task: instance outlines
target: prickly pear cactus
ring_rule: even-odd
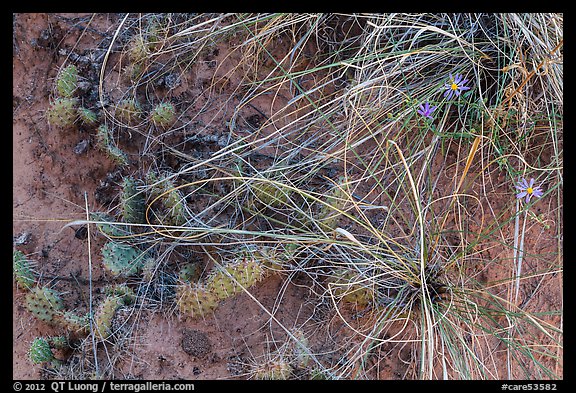
[[[81,107],[77,109],[79,119],[85,124],[88,125],[95,125],[97,122],[98,118],[97,114],[93,111],[89,109]]]
[[[143,259],[142,252],[131,246],[121,243],[113,241],[109,241],[102,249],[103,263],[104,267],[114,276],[119,277],[117,276],[127,277],[138,273],[142,270]]]
[[[58,94],[62,97],[71,98],[74,94],[77,88],[78,82],[78,73],[77,68],[73,65],[69,65],[61,70],[57,78],[56,85]]]
[[[280,188],[280,187],[272,183],[263,180],[261,181],[255,181],[251,186],[252,193],[253,193],[250,204],[255,207],[261,206],[277,208],[282,207],[287,207],[287,203],[289,199],[289,190]]]
[[[63,336],[54,336],[50,337],[47,337],[46,340],[51,348],[60,349],[65,349],[69,347],[69,344],[67,339]]]
[[[124,305],[129,305],[135,303],[136,296],[133,289],[129,287],[125,284],[119,284],[110,287],[106,287],[104,290],[105,294],[110,297],[119,297]]]
[[[198,265],[194,263],[185,263],[180,270],[178,275],[178,279],[182,282],[187,283],[193,282],[198,280],[199,276],[199,272]]]
[[[270,359],[260,364],[253,365],[252,372],[253,378],[257,380],[287,380],[290,376],[292,372],[292,367],[289,362],[283,359],[279,358],[280,359]]]
[[[151,120],[157,127],[162,128],[166,128],[174,123],[175,117],[175,108],[170,102],[164,102],[157,105],[152,109],[151,114]]]
[[[340,184],[333,187],[325,197],[325,202],[329,203],[326,205],[322,204],[318,213],[318,221],[330,229],[335,229],[338,225],[340,219],[342,215],[339,211],[345,206],[345,194]],[[345,181],[341,178],[341,182]]]
[[[147,176],[147,184],[151,186],[151,196],[152,200],[159,199],[167,211],[167,216],[163,223],[163,224],[176,226],[185,224],[187,215],[184,204],[185,203],[185,199],[178,189],[176,189],[173,180],[161,179],[153,172],[149,172]],[[156,201],[155,204],[159,202]]]
[[[110,132],[108,128],[105,124],[102,124],[97,128],[96,133],[96,143],[97,147],[103,151],[106,151],[107,148],[110,143]]]
[[[39,319],[48,322],[56,322],[59,314],[64,310],[63,302],[59,294],[54,290],[44,287],[36,287],[31,289],[29,293],[26,296],[26,308]]]
[[[32,269],[32,264],[24,254],[17,250],[13,250],[13,276],[19,287],[28,290],[35,286],[36,280],[36,276]]]
[[[48,109],[46,113],[47,119],[50,124],[56,126],[63,128],[71,127],[77,119],[77,99],[71,98],[58,98],[53,101],[51,105]]]
[[[207,290],[207,289],[204,285],[198,284],[180,283],[176,288],[176,297],[178,306],[181,314],[189,316],[193,318],[199,317],[203,317],[214,310],[217,306],[219,301],[217,296],[212,292]]]
[[[120,284],[103,289],[106,296],[102,302],[99,305],[94,315],[94,324],[96,331],[100,338],[104,340],[110,337],[113,332],[112,329],[112,322],[115,314],[118,309],[123,306],[133,304],[135,300],[135,293],[131,288],[124,284]]]
[[[58,314],[58,320],[59,324],[63,326],[67,330],[73,332],[77,334],[84,334],[88,333],[90,324],[89,315],[78,315],[71,311],[66,311]]]
[[[248,288],[260,281],[265,276],[265,271],[262,265],[256,260],[252,258],[242,258],[220,268],[215,268],[207,280],[207,289],[215,294],[218,298],[222,300],[235,295],[243,291],[242,287]]]
[[[138,193],[137,186],[137,181],[131,177],[127,177],[123,180],[121,198],[122,210],[122,214],[125,222],[130,223],[142,224],[145,223],[145,196],[142,192]]]
[[[332,282],[333,294],[338,297],[340,297],[342,301],[355,304],[362,307],[366,306],[372,302],[374,298],[374,291],[370,287],[370,282],[361,282],[364,278],[358,273],[348,269],[343,269],[336,272],[333,276]]]
[[[134,125],[139,121],[142,111],[139,102],[132,98],[131,98],[120,101],[115,109],[115,115],[120,121],[129,125]]]
[[[115,145],[111,136],[111,132],[105,124],[101,124],[97,129],[96,136],[97,147],[102,151],[110,158],[115,162],[120,165],[128,165],[128,158],[125,152]]]
[[[56,360],[48,342],[45,338],[37,337],[32,342],[29,349],[28,354],[29,359],[35,364],[39,364],[48,362],[52,363]]]
[[[97,336],[104,340],[110,337],[112,333],[112,321],[115,314],[118,308],[124,304],[122,297],[118,296],[107,296],[98,307],[95,313],[94,318],[94,324],[96,331]]]

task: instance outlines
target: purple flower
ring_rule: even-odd
[[[471,88],[464,85],[469,81],[467,79],[463,79],[463,77],[461,74],[457,74],[454,76],[451,74],[449,74],[450,82],[445,84],[443,88],[447,90],[444,93],[444,98],[451,99],[454,95],[459,96],[462,91],[468,90]]]
[[[543,194],[543,192],[539,186],[534,186],[535,179],[531,178],[529,184],[523,177],[515,187],[520,191],[516,196],[516,198],[521,198],[525,197],[525,201],[527,204],[532,196],[540,198]]]
[[[420,104],[419,109],[418,111],[417,109],[417,113],[424,117],[431,119],[434,119],[431,115],[433,111],[438,108],[435,106],[430,106],[429,102],[424,103],[426,104]]]

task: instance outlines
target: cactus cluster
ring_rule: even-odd
[[[74,125],[78,118],[86,125],[94,125],[97,121],[97,114],[87,108],[79,107],[79,101],[74,96],[78,88],[79,76],[77,68],[73,65],[69,65],[61,69],[56,80],[56,90],[58,97],[54,99],[46,113],[48,121],[51,125],[57,126],[63,128],[68,128]]]
[[[36,280],[36,276],[32,268],[32,262],[21,252],[17,250],[13,250],[13,276],[19,287],[23,289],[30,290],[35,286]]]
[[[126,277],[137,274],[141,271],[143,264],[143,253],[136,248],[123,243],[112,241],[108,241],[102,249],[102,261],[105,269],[115,277],[121,276]]]
[[[177,303],[182,314],[193,317],[203,316],[212,311],[218,306],[219,302],[235,295],[243,291],[243,288],[248,288],[254,285],[262,279],[266,272],[261,263],[255,259],[242,258],[220,267],[214,268],[207,278],[204,283],[191,283],[186,280],[181,280],[176,289],[177,295]]]

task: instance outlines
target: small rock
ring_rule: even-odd
[[[13,245],[15,246],[28,244],[28,243],[31,238],[32,234],[28,232],[24,232],[14,237],[13,240]]]
[[[84,139],[77,144],[74,149],[74,153],[78,155],[85,153],[87,150],[89,145],[89,141],[88,139]]]

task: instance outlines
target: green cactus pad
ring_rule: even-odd
[[[221,300],[231,297],[243,291],[242,287],[249,288],[261,280],[265,276],[265,271],[262,265],[254,259],[242,258],[220,268],[216,268],[210,275],[207,280],[207,286],[208,290],[214,293]]]
[[[94,325],[96,330],[96,334],[102,339],[106,339],[110,337],[112,333],[112,321],[115,314],[118,308],[124,304],[122,297],[118,296],[109,296],[104,299],[97,309],[94,316]]]
[[[183,265],[179,272],[178,277],[179,280],[185,283],[189,283],[192,282],[197,281],[199,275],[199,271],[198,266],[196,263],[185,263],[187,264]]]
[[[98,117],[96,113],[91,110],[82,107],[77,109],[79,119],[85,124],[88,125],[95,125],[98,119]]]
[[[55,360],[54,355],[47,340],[43,338],[37,337],[32,342],[29,349],[28,354],[29,359],[35,364],[39,364],[47,362],[51,362]]]
[[[126,99],[117,104],[115,111],[115,115],[118,120],[129,125],[134,125],[140,118],[142,111],[139,103],[134,99]]]
[[[176,288],[176,293],[177,303],[181,314],[189,316],[193,318],[205,316],[216,308],[218,304],[218,299],[215,294],[207,290],[205,286],[198,284],[193,284],[181,283]]]
[[[36,280],[36,276],[32,269],[32,264],[26,257],[23,253],[17,250],[13,250],[13,274],[14,278],[17,283],[21,288],[29,290],[35,286]]]
[[[289,200],[290,193],[288,189],[283,189],[275,184],[263,180],[261,181],[256,181],[250,186],[253,193],[251,201],[251,205],[256,206],[261,206],[277,208],[282,207],[287,207],[287,203]]]
[[[50,124],[58,127],[65,128],[72,126],[75,122],[77,118],[77,112],[76,108],[77,104],[77,100],[72,98],[58,98],[53,101],[46,113],[47,119]]]
[[[89,319],[89,315],[78,315],[71,311],[67,311],[58,315],[58,320],[60,324],[66,329],[72,332],[79,334],[86,334],[89,330],[90,323]]]
[[[145,196],[143,192],[138,193],[137,186],[137,181],[131,177],[124,178],[122,185],[122,192],[121,196],[122,210],[123,217],[125,222],[130,223],[142,224],[145,223]]]
[[[329,205],[322,204],[318,213],[318,221],[328,228],[332,230],[336,228],[342,215],[339,211],[345,206],[345,194],[340,185],[335,185],[327,194],[324,199]],[[345,181],[341,178],[341,182]]]
[[[56,82],[58,94],[62,97],[71,98],[74,94],[77,88],[78,82],[78,73],[77,68],[73,65],[68,65],[60,71]]]
[[[37,288],[32,288],[26,296],[26,308],[39,319],[48,322],[54,322],[58,315],[64,308],[62,300],[59,294],[54,290],[44,287],[35,287]]]
[[[129,305],[134,303],[136,296],[133,289],[129,287],[125,284],[119,284],[110,287],[106,287],[104,290],[105,294],[110,297],[119,297],[123,305]]]
[[[96,144],[101,151],[106,151],[108,146],[110,143],[110,131],[108,127],[104,124],[102,124],[97,128],[95,137],[96,139]]]
[[[127,277],[139,273],[141,270],[143,261],[142,252],[135,248],[125,244],[113,241],[110,241],[102,248],[103,264],[107,271],[109,272],[114,276],[120,276]]]
[[[165,128],[173,124],[175,120],[175,109],[172,103],[164,102],[157,105],[152,109],[151,114],[151,120],[156,126],[161,128]]]

